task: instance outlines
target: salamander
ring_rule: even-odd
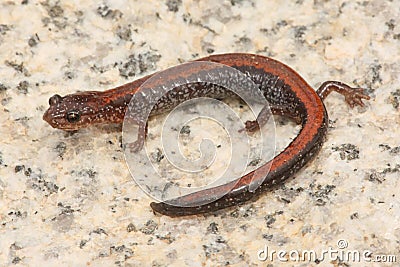
[[[268,162],[251,172],[226,184],[182,196],[168,202],[151,202],[151,207],[155,212],[170,216],[184,216],[211,212],[240,204],[258,196],[266,189],[287,179],[300,169],[316,155],[324,142],[328,123],[328,116],[323,101],[333,90],[344,96],[347,103],[350,107],[365,105],[362,100],[371,99],[364,93],[362,88],[353,88],[341,82],[335,81],[324,81],[316,91],[297,73],[288,66],[274,59],[260,55],[240,53],[232,53],[209,56],[196,60],[202,62],[215,62],[231,67],[243,73],[253,81],[269,103],[272,113],[294,118],[301,126],[300,132],[284,150]],[[128,105],[134,94],[142,93],[138,88],[154,74],[147,76],[110,90],[79,92],[62,97],[56,93],[49,100],[49,107],[42,118],[53,127],[68,131],[72,131],[98,123],[122,123],[126,113]],[[185,99],[178,99],[171,94],[167,93],[152,110],[151,115],[155,115],[166,112],[185,100],[194,97],[204,96],[218,98],[222,98],[232,95],[222,90],[210,90],[206,84],[200,84],[191,88]],[[132,118],[139,126],[139,136],[134,147],[135,151],[143,147],[146,130],[146,123],[140,115],[140,110],[136,110],[137,117]],[[166,79],[183,79],[205,70],[201,68],[183,69]],[[248,131],[253,131],[257,129],[257,123],[248,121],[245,126]],[[258,181],[262,181],[261,185],[255,190],[249,190],[250,184]],[[225,191],[229,192],[219,198],[212,198]],[[181,202],[194,204],[190,206],[178,206]],[[142,97],[143,105],[147,105],[144,91]],[[187,90],[187,88],[181,87],[176,90]]]

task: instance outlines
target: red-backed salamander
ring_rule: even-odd
[[[280,153],[271,160],[250,173],[227,184],[185,195],[167,203],[151,203],[151,207],[155,212],[171,216],[184,216],[211,212],[242,203],[258,195],[266,189],[285,180],[301,168],[314,157],[321,147],[326,135],[328,120],[327,112],[322,101],[333,91],[343,94],[346,102],[352,107],[356,105],[364,106],[362,99],[370,99],[363,92],[363,88],[353,88],[343,83],[336,81],[325,81],[316,92],[296,72],[286,65],[273,59],[258,55],[238,53],[213,55],[196,60],[221,63],[236,69],[248,76],[259,88],[270,105],[272,113],[294,118],[302,127],[296,138]],[[133,94],[138,93],[138,89],[152,74],[127,84],[102,92],[96,91],[80,92],[64,96],[54,95],[49,100],[50,107],[44,114],[43,119],[55,128],[71,131],[98,123],[123,123],[125,112]],[[151,114],[155,115],[166,111],[187,99],[175,99],[173,95],[167,94],[160,99],[161,105],[156,105]],[[188,98],[205,96],[219,98],[224,97],[224,92],[219,90],[214,91],[206,90],[204,86],[198,86],[190,92]],[[144,141],[146,124],[137,117],[135,121],[139,126],[139,149]],[[203,69],[193,68],[176,73],[177,77],[182,78],[196,74]],[[250,183],[254,183],[263,178],[262,185],[253,191],[249,190]],[[212,198],[221,191],[226,192],[227,188],[234,188],[218,200]],[[194,206],[184,207],[173,205],[173,203],[200,203]],[[245,127],[249,130],[254,130],[253,122],[247,122]],[[210,199],[209,204],[201,204]],[[177,87],[177,91],[185,89]],[[145,103],[146,98],[142,97]]]

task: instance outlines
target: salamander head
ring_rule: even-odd
[[[52,127],[68,131],[73,131],[88,126],[93,123],[100,122],[99,119],[99,100],[95,92],[86,92],[84,93],[78,93],[69,95],[62,97],[57,94],[52,96],[49,100],[49,104],[50,106],[43,115],[43,119],[51,125]]]

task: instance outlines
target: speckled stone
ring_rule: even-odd
[[[257,1],[253,0],[205,1],[166,0],[160,1],[52,1],[19,0],[0,2],[0,266],[11,266],[223,266],[382,266],[377,263],[330,261],[294,262],[260,261],[257,253],[267,245],[270,250],[314,250],[319,252],[330,247],[338,249],[338,240],[346,240],[349,250],[371,250],[374,256],[380,254],[398,255],[400,235],[399,217],[400,211],[400,129],[400,1],[347,1],[339,0]],[[325,80],[337,80],[366,88],[371,99],[364,108],[351,109],[345,105],[342,96],[332,95],[325,102],[330,118],[327,140],[317,158],[284,184],[268,192],[256,201],[210,215],[181,218],[170,218],[153,214],[149,206],[152,200],[133,181],[126,165],[121,147],[121,128],[115,125],[87,128],[72,134],[53,129],[41,119],[50,98],[55,93],[63,95],[81,90],[106,90],[159,70],[206,55],[226,52],[249,52],[273,57],[289,65],[298,72],[315,88]],[[277,133],[290,133],[287,138],[277,138],[278,149],[282,149],[299,129],[288,121],[277,118]]]

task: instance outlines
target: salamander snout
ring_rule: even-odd
[[[94,123],[101,122],[104,117],[97,114],[102,114],[98,110],[104,105],[102,99],[99,99],[98,92],[87,92],[83,92],[62,96],[55,94],[48,99],[49,106],[42,118],[54,128],[70,131],[74,131],[88,126]]]
[[[46,111],[43,116],[43,120],[44,120],[48,123],[54,128],[70,131],[76,130],[84,126],[80,123],[81,119],[81,112],[75,103],[71,96],[67,96],[63,97],[57,94],[50,97],[48,102],[50,106]]]

